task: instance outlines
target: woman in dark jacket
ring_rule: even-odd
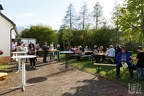
[[[31,44],[29,47],[28,51],[29,55],[35,55],[36,51],[34,45],[35,44]],[[31,67],[35,68],[35,58],[30,58],[30,68],[33,68]]]

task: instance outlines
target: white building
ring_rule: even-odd
[[[11,45],[12,39],[15,39],[17,35],[16,28],[16,26],[14,22],[12,21],[7,17],[3,14],[2,15],[1,10],[3,10],[3,8],[0,3],[0,50],[2,50],[4,52],[2,56],[1,54],[0,57],[3,57],[3,61],[2,62],[6,63],[10,63],[11,59]]]

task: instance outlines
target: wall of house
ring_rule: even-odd
[[[13,27],[11,23],[10,23],[2,17],[0,15],[0,49],[3,50],[4,54],[0,56],[3,57],[4,57],[3,63],[4,62],[9,63],[10,61],[10,56],[11,58],[10,54],[11,56],[10,52],[11,48],[10,39],[11,41],[10,35],[11,37],[10,33],[10,29]]]

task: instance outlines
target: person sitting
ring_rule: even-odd
[[[94,45],[93,50],[93,52],[96,48],[97,50],[97,45]]]
[[[103,46],[100,46],[99,51],[100,53],[104,53],[103,48]]]
[[[80,46],[78,46],[75,51],[75,53],[77,56],[77,61],[81,60],[80,59],[80,54],[83,52],[80,50]]]
[[[95,55],[98,53],[99,53],[99,47],[96,47],[93,52],[93,55],[97,63],[98,62],[99,62],[100,59],[99,56]]]
[[[120,46],[116,45],[118,46],[115,46],[114,50],[115,48],[115,58],[117,55],[121,50]]]
[[[106,60],[111,63],[112,63],[112,59],[115,61],[113,62],[117,62],[112,58],[115,58],[115,48],[114,50],[113,45],[110,45],[108,50],[106,52],[107,56],[106,54],[105,59]]]
[[[88,46],[85,46],[84,51],[85,52],[89,51],[88,48]]]
[[[119,78],[120,78],[120,67],[121,67],[125,64],[127,64],[129,69],[130,77],[131,80],[133,77],[133,73],[132,60],[131,58],[132,54],[131,53],[127,51],[126,47],[122,47],[120,52],[117,54],[116,59],[117,63],[116,68],[116,77]]]
[[[84,54],[87,55],[91,55],[92,51],[91,50],[87,45],[84,49]]]
[[[115,48],[114,50],[113,45],[110,45],[108,50],[106,51],[107,55],[106,57],[115,57]]]
[[[98,56],[100,57],[98,58],[100,62],[100,60],[101,58],[103,63],[105,60],[105,55],[101,55],[102,56]],[[103,46],[100,46],[99,51],[99,53],[104,53],[103,48]]]

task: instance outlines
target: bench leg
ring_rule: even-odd
[[[101,67],[98,65],[97,70],[98,75],[100,72]]]

